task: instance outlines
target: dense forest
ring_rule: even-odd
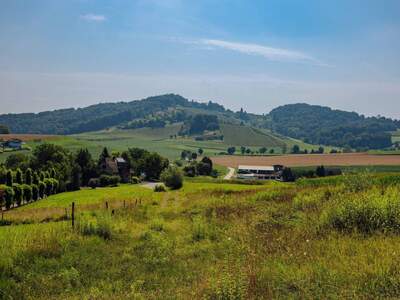
[[[272,129],[280,134],[302,140],[308,143],[328,145],[343,147],[376,149],[388,147],[392,145],[391,136],[390,132],[395,131],[398,127],[398,122],[384,117],[366,117],[353,112],[348,112],[336,110],[326,107],[304,104],[292,104],[279,107],[271,111],[270,116],[272,120]]]
[[[167,94],[129,102],[104,103],[76,109],[72,108],[38,113],[10,114],[0,115],[0,125],[14,133],[65,134],[72,134],[105,129],[111,127],[117,127],[121,129],[133,129],[145,127],[158,128],[174,123],[183,123],[181,133],[191,135],[201,134],[206,130],[218,130],[220,122],[240,124],[257,128],[266,128],[282,135],[302,140],[306,143],[365,149],[379,149],[388,147],[392,145],[390,132],[400,128],[400,121],[393,120],[382,117],[368,117],[352,112],[333,110],[327,107],[299,104],[285,105],[272,110],[270,114],[260,115],[248,113],[242,109],[236,112],[226,109],[221,105],[212,102],[204,103],[195,102],[174,94]]]
[[[106,128],[123,124],[136,119],[142,119],[159,112],[165,111],[170,108],[183,107],[199,109],[217,112],[225,112],[225,108],[218,104],[210,102],[206,103],[200,103],[188,100],[178,95],[170,94],[166,95],[152,97],[142,100],[128,102],[108,103],[104,103],[93,105],[88,107],[75,109],[73,108],[37,113],[10,114],[0,115],[0,123],[8,126],[13,133],[28,133],[51,134],[70,134],[101,130]]]

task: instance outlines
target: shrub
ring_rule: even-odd
[[[161,184],[157,184],[154,188],[154,192],[166,192],[165,186]]]
[[[78,221],[78,228],[81,234],[84,235],[95,235],[107,240],[111,239],[112,235],[112,223],[111,216],[107,214],[103,214],[94,219],[88,219],[88,217],[85,217],[81,216]]]
[[[6,209],[9,209],[11,206],[13,202],[14,194],[13,188],[10,187],[5,185],[1,185],[3,186],[0,186],[0,190],[2,191],[2,195],[0,199],[0,207],[4,205],[5,205]]]
[[[21,186],[21,187],[23,191],[23,198],[26,202],[30,202],[32,199],[32,187],[30,185],[24,184],[22,185]]]
[[[43,181],[40,181],[39,184],[39,197],[43,199],[45,197],[46,185]]]
[[[367,234],[378,231],[383,232],[400,232],[400,192],[399,188],[391,187],[382,195],[382,191],[376,188],[361,193],[353,194],[345,194],[346,198],[337,199],[337,201],[326,209],[321,216],[322,225],[334,228],[341,231],[350,232],[354,230]]]
[[[48,197],[49,196],[53,193],[53,181],[51,179],[47,178],[46,177],[44,181],[45,187],[45,193]]]
[[[183,185],[183,177],[182,173],[178,168],[174,167],[169,167],[161,173],[161,179],[167,187],[176,190],[176,189],[180,189]]]
[[[91,178],[88,182],[88,186],[92,188],[93,189],[94,189],[100,186],[100,180],[97,178]]]
[[[21,187],[22,186],[18,184],[14,184],[13,186],[14,194],[14,203],[18,206],[20,206],[22,202],[23,198],[23,191]]]
[[[133,184],[137,184],[141,183],[141,179],[139,177],[133,176],[132,175],[131,182]]]
[[[37,201],[39,198],[39,189],[37,185],[34,184],[30,187],[32,187],[32,199],[33,201]]]
[[[101,175],[99,179],[100,185],[101,187],[112,186],[117,186],[120,181],[120,177],[118,176]]]
[[[184,175],[190,177],[195,177],[197,173],[196,164],[194,163],[188,165],[183,168]]]
[[[21,169],[18,168],[16,171],[16,183],[18,184],[22,184],[23,182],[23,177],[22,179],[23,175]]]
[[[214,169],[213,169],[210,174],[210,176],[214,178],[218,178],[219,174],[218,170]]]

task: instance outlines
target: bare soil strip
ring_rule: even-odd
[[[372,155],[365,153],[351,153],[349,154],[324,154],[294,155],[272,156],[217,156],[212,158],[213,162],[219,165],[236,168],[240,165],[251,165],[266,166],[279,164],[291,167],[312,166],[317,166],[321,165],[330,166],[379,166],[400,165],[400,155]]]
[[[0,134],[0,140],[20,139],[21,140],[25,142],[29,141],[42,140],[47,140],[56,139],[59,137],[55,135],[51,135],[33,134]]]

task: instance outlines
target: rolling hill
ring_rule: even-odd
[[[382,117],[366,117],[353,112],[346,112],[325,107],[305,104],[297,104],[281,106],[266,114],[260,115],[248,113],[242,109],[238,112],[234,112],[214,102],[202,103],[189,100],[173,93],[129,102],[103,103],[83,108],[72,108],[38,113],[10,114],[0,115],[0,123],[9,127],[12,133],[70,135],[82,134],[89,137],[88,142],[92,142],[89,132],[96,136],[107,135],[101,140],[121,141],[120,136],[128,135],[130,139],[138,136],[142,139],[155,143],[157,139],[162,140],[170,139],[169,143],[181,143],[177,140],[193,143],[193,140],[211,143],[214,150],[223,151],[229,146],[264,147],[281,149],[289,147],[296,143],[307,149],[312,149],[308,145],[319,145],[366,149],[381,149],[390,147],[392,143],[391,133],[399,128],[400,122]]]

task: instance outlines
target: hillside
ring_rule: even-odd
[[[382,117],[365,117],[354,112],[346,112],[325,107],[305,104],[295,104],[278,107],[267,114],[260,115],[248,113],[242,109],[238,112],[234,112],[216,103],[211,102],[201,103],[189,100],[174,94],[169,94],[128,102],[104,103],[76,109],[72,108],[38,113],[0,115],[0,123],[9,127],[12,133],[30,133],[67,135],[112,130],[143,130],[142,135],[154,133],[150,130],[159,130],[175,135],[199,141],[222,141],[225,145],[254,147],[291,148],[294,139],[305,143],[302,148],[308,148],[307,144],[340,147],[344,148],[377,149],[383,149],[392,146],[391,132],[396,131],[399,126],[400,122]],[[171,127],[178,129],[170,132]]]
[[[392,143],[390,131],[394,131],[398,128],[399,122],[383,117],[366,117],[353,112],[342,111],[320,106],[304,104],[292,104],[279,107],[273,110],[269,114],[272,120],[272,126],[275,131],[283,135],[302,140],[309,143],[329,145],[341,147],[359,148],[376,149],[390,147]]]
[[[248,185],[206,180],[195,182],[186,181],[182,190],[157,193],[140,185],[122,185],[118,187],[90,189],[55,195],[4,213],[3,223],[10,226],[0,226],[0,294],[2,299],[254,299],[399,299],[400,268],[398,252],[400,245],[400,190],[398,186],[398,177],[389,175],[365,175],[317,179],[306,179],[294,184],[268,182],[263,185]],[[74,201],[77,212],[75,227],[71,228],[71,205]]]

